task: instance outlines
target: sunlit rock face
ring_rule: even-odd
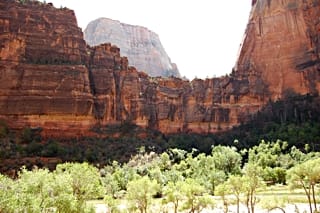
[[[121,50],[121,54],[129,58],[129,65],[136,67],[138,70],[143,71],[153,77],[160,76],[167,77],[172,76],[179,77],[180,75],[176,64],[172,63],[160,41],[159,36],[155,33],[144,27],[131,25],[122,23],[121,22],[106,18],[100,18],[89,23],[84,32],[84,37],[87,43],[92,46],[98,45],[104,43],[111,43],[117,45]]]
[[[190,82],[176,77],[151,77],[131,66],[128,58],[122,56],[120,47],[107,43],[92,47],[86,45],[81,30],[77,25],[74,12],[66,8],[56,9],[51,5],[33,1],[23,4],[10,0],[0,0],[0,118],[6,120],[10,127],[20,129],[26,126],[43,128],[43,136],[65,137],[90,136],[97,134],[90,130],[99,126],[118,124],[127,122],[166,133],[194,132],[203,133],[224,131],[245,122],[270,100],[275,100],[284,96],[288,92],[315,94],[319,92],[319,24],[320,11],[318,1],[285,1],[254,1],[239,57],[233,72],[228,76],[203,80],[197,79]]]
[[[320,1],[306,0],[283,0],[279,1],[273,0],[254,0],[252,9],[242,47],[240,53],[236,68],[237,75],[255,75],[260,77],[267,86],[271,100],[277,99],[282,97],[289,90],[302,94],[311,93],[318,93],[320,89],[319,72],[320,72],[319,57],[319,50],[320,44],[319,36],[320,24],[319,20],[320,14]]]

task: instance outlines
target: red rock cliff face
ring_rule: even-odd
[[[236,74],[246,76],[259,76],[265,83],[272,99],[277,99],[282,97],[287,90],[292,90],[298,93],[306,94],[307,93],[318,93],[320,90],[319,71],[320,73],[319,56],[320,41],[319,37],[320,26],[319,22],[320,12],[320,1],[304,0],[283,0],[279,1],[273,0],[258,0],[252,2],[253,6],[247,28],[236,69]]]
[[[1,44],[0,53],[0,113],[2,117],[6,118],[11,126],[18,128],[27,125],[46,126],[50,129],[56,130],[72,128],[73,123],[76,123],[82,116],[87,124],[92,120],[90,116],[92,110],[93,100],[93,96],[91,92],[88,71],[85,65],[88,61],[87,50],[81,30],[77,25],[73,10],[63,9],[58,10],[50,5],[37,2],[31,2],[22,4],[7,0],[2,0],[0,3],[0,40]]]
[[[245,121],[269,100],[279,98],[288,90],[293,90],[299,93],[319,93],[318,44],[319,29],[314,19],[319,14],[319,7],[316,1],[297,1],[292,2],[258,1],[254,3],[244,42],[236,68],[230,76],[203,80],[197,79],[190,82],[175,78],[153,78],[129,66],[127,57],[121,57],[119,48],[110,44],[104,44],[94,47],[86,46],[81,30],[77,26],[74,14],[71,10],[54,8],[50,5],[33,2],[22,4],[9,0],[0,0],[0,117],[6,120],[11,127],[20,128],[27,126],[44,128],[43,134],[47,136],[71,137],[94,134],[90,130],[93,126],[118,124],[125,121],[134,123],[142,127],[157,129],[165,133],[190,132],[206,133],[225,130]],[[275,51],[280,44],[279,53]],[[283,39],[284,35],[291,39]]]

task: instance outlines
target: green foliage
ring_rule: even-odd
[[[19,208],[18,201],[16,197],[15,198],[15,193],[12,189],[15,185],[14,181],[11,179],[1,174],[0,175],[0,212],[5,212],[12,213],[17,209]]]
[[[231,175],[225,184],[227,185],[227,190],[225,191],[229,192],[235,196],[237,208],[237,213],[241,212],[240,211],[239,209],[240,207],[240,203],[241,195],[245,192],[246,188],[246,183],[245,185],[246,178],[243,176],[235,176]]]
[[[132,167],[130,167],[126,164],[125,164],[121,167],[118,162],[114,161],[112,164],[111,168],[106,167],[107,172],[108,170],[112,172],[112,178],[114,182],[115,180],[115,185],[116,183],[118,188],[119,186],[119,191],[122,190],[127,190],[127,185],[130,181],[135,179],[136,176],[137,178],[137,174],[134,168]]]
[[[9,132],[9,129],[6,122],[2,120],[0,120],[0,138],[8,137],[7,136]]]
[[[225,182],[219,185],[215,188],[215,195],[220,196],[223,203],[224,211],[226,213],[228,212],[229,205],[231,201],[228,198],[229,193],[230,195],[230,191],[231,193],[230,186]]]
[[[272,167],[267,167],[263,169],[262,176],[263,180],[270,185],[277,184],[275,183],[284,184],[286,183],[286,171],[288,171],[284,168],[278,167],[270,168]]]
[[[288,145],[287,142],[283,142],[279,140],[274,143],[275,142],[266,142],[263,140],[258,144],[260,145],[252,147],[249,151],[249,162],[253,163],[253,162],[262,167],[262,168],[271,167],[271,168],[276,167],[282,166],[282,162],[280,161],[280,157],[283,153],[283,151],[287,149]]]
[[[103,173],[101,179],[101,181],[107,195],[109,195],[114,198],[117,198],[118,194],[119,190],[120,192],[120,187],[118,182],[110,172],[106,172],[104,169],[99,173]]]
[[[68,212],[72,213],[85,212],[92,212],[93,209],[79,201],[73,193],[72,183],[72,179],[70,175],[66,173],[62,173],[58,174],[49,172],[47,169],[36,169],[29,171],[22,167],[17,180],[13,180],[4,176],[0,175],[0,185],[1,189],[0,196],[0,211],[3,212],[13,213],[20,212],[51,212],[54,208],[58,212]]]
[[[113,196],[107,195],[104,197],[104,201],[107,205],[110,212],[111,213],[119,213],[121,212],[118,207],[119,207],[120,201],[116,199]]]
[[[66,163],[62,164],[59,164],[56,169],[56,174],[66,174],[70,175],[72,181],[71,184],[73,193],[77,199],[81,204],[81,205],[85,205],[85,201],[91,199],[96,199],[103,196],[104,191],[100,182],[100,175],[99,171],[96,167],[92,166],[87,163]]]
[[[190,213],[199,212],[202,208],[205,204],[205,206],[209,204],[207,203],[201,203],[200,199],[203,194],[205,191],[205,189],[200,183],[193,179],[192,179],[189,178],[182,182],[180,182],[180,185],[181,191],[184,196],[186,200],[183,206],[182,207],[183,210],[189,210]],[[206,199],[205,199],[206,201],[208,200]]]
[[[304,191],[307,197],[309,204],[310,212],[312,213],[313,211],[317,212],[316,185],[320,183],[320,158],[316,158],[318,159],[312,159],[297,165],[292,168],[288,171],[288,182],[291,188],[302,188]],[[314,208],[313,210],[312,206],[313,204]]]
[[[170,182],[165,186],[164,190],[164,194],[165,198],[164,197],[163,202],[164,204],[173,203],[174,207],[174,213],[177,213],[178,211],[179,205],[181,201],[182,201],[184,197],[182,192],[181,189],[182,181],[180,181],[176,183],[172,182]]]
[[[221,170],[225,172],[225,174],[239,174],[240,172],[241,160],[242,158],[235,147],[230,147],[224,146],[218,145],[220,146],[215,146],[212,150],[212,155],[216,169]]]
[[[159,185],[155,180],[151,180],[146,176],[140,178],[136,180],[133,180],[128,183],[127,190],[127,199],[132,202],[132,207],[133,209],[137,208],[141,213],[146,213],[150,204],[152,196],[156,195],[158,191],[160,186]]]
[[[17,178],[13,180],[0,174],[0,212],[47,212],[55,209],[59,212],[89,212],[94,210],[87,204],[88,200],[104,198],[104,201],[112,212],[122,212],[118,207],[122,198],[131,202],[131,211],[149,212],[153,197],[162,198],[163,207],[174,206],[174,212],[187,210],[191,212],[201,212],[204,208],[209,209],[215,205],[212,198],[208,193],[220,196],[227,213],[230,203],[236,204],[239,210],[240,201],[244,203],[250,212],[254,212],[255,207],[259,201],[257,192],[265,186],[265,182],[269,184],[288,182],[292,188],[302,188],[305,192],[313,210],[317,209],[317,184],[320,184],[320,162],[319,153],[315,152],[304,153],[295,147],[287,148],[287,143],[282,141],[272,142],[261,141],[259,145],[240,153],[248,153],[248,158],[243,158],[235,148],[228,146],[215,146],[209,154],[199,153],[196,149],[190,153],[177,149],[171,149],[160,155],[152,151],[147,151],[148,148],[140,148],[137,155],[131,157],[130,162],[121,164],[115,161],[99,170],[99,169],[86,163],[66,163],[57,165],[56,170],[51,172],[47,169],[34,168],[31,172],[24,167],[20,171]],[[281,207],[280,203],[274,203],[268,207]],[[27,147],[34,143],[22,144]],[[247,161],[241,169],[241,163]],[[52,140],[50,144],[56,144]]]
[[[245,198],[245,203],[248,209],[248,212],[254,212],[255,206],[258,201],[256,195],[258,188],[261,188],[265,186],[265,184],[262,179],[261,176],[262,172],[262,168],[256,164],[251,163],[247,163],[243,169],[243,171],[244,175],[242,181],[243,179]]]
[[[24,128],[21,134],[21,138],[23,142],[28,143],[32,142],[33,138],[33,133],[31,129],[32,128],[27,127],[25,128]]]

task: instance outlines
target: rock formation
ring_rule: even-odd
[[[320,1],[302,0],[284,0],[280,1],[270,0],[256,0],[252,2],[253,6],[250,16],[239,58],[236,67],[236,75],[248,76],[249,79],[257,78],[262,79],[268,90],[269,97],[274,100],[282,97],[289,90],[304,94],[309,93],[318,93],[320,90],[320,80],[319,76],[320,70],[319,58],[320,38],[320,24],[319,20],[320,14]]]
[[[32,1],[21,3],[11,0],[0,0],[0,118],[5,120],[11,128],[22,128],[26,126],[43,128],[43,135],[61,137],[89,136],[93,134],[91,127],[119,124],[129,122],[144,127],[159,130],[165,133],[189,132],[206,133],[226,130],[245,121],[268,101],[280,98],[290,91],[303,94],[320,92],[319,75],[319,28],[318,19],[320,11],[318,1],[308,0],[256,1],[253,6],[245,37],[235,69],[230,76],[203,80],[196,79],[191,82],[174,77],[167,78],[151,77],[127,65],[130,63],[126,57],[121,57],[119,48],[108,43],[92,47],[86,45],[81,31],[78,27],[73,11],[65,8],[57,9],[48,4]]]
[[[117,45],[121,50],[121,54],[129,58],[129,65],[136,67],[137,69],[145,72],[151,76],[155,77],[157,76],[168,77],[172,76],[179,77],[180,75],[176,64],[172,63],[161,43],[158,35],[155,33],[144,27],[131,25],[122,23],[121,22],[106,18],[100,18],[89,23],[84,32],[84,38],[89,45],[93,46],[105,43],[111,43]]]

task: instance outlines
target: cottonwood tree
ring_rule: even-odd
[[[150,178],[146,176],[133,180],[128,183],[127,190],[127,199],[132,202],[133,206],[132,204],[133,209],[137,208],[141,213],[146,213],[149,205],[153,196],[159,191],[160,185],[154,180],[150,180]]]
[[[181,185],[181,189],[182,193],[185,198],[185,202],[183,206],[182,205],[182,210],[189,210],[190,213],[200,212],[205,207],[210,205],[209,200],[210,199],[201,199],[201,196],[205,193],[205,189],[200,183],[193,179],[189,178],[182,182]]]
[[[84,206],[77,199],[73,192],[72,183],[72,179],[69,174],[63,173],[58,174],[49,172],[47,169],[34,169],[30,171],[25,168],[22,168],[16,180],[12,180],[4,176],[0,176],[0,212],[12,213],[21,212],[49,212],[53,209],[58,213],[66,212],[73,213],[79,213],[90,212],[94,211],[90,207]]]
[[[303,188],[308,200],[310,211],[311,213],[314,212],[318,212],[317,208],[316,191],[315,192],[316,185],[320,183],[320,158],[316,158],[318,159],[313,159],[297,165],[292,168],[288,171],[287,178],[289,184],[292,189],[297,188]],[[313,210],[312,206],[313,204],[314,208]]]
[[[237,213],[241,212],[240,211],[240,204],[241,196],[245,190],[245,178],[241,176],[238,175],[234,176],[233,175],[229,177],[226,183],[226,184],[228,187],[228,191],[235,196],[236,200],[237,209]]]
[[[174,207],[174,213],[177,213],[178,211],[179,205],[181,201],[182,201],[184,197],[182,191],[181,192],[183,183],[184,182],[180,181],[178,182],[170,182],[165,186],[164,190],[164,194],[165,198],[164,197],[163,202],[164,204],[173,203]]]
[[[71,179],[71,185],[73,194],[76,198],[79,203],[79,211],[86,206],[86,201],[92,199],[96,199],[103,196],[104,190],[101,184],[99,170],[95,167],[86,163],[65,163],[63,164],[59,164],[56,169],[55,174],[59,175],[64,174],[68,175]]]
[[[248,211],[248,213],[254,213],[255,209],[255,206],[258,200],[256,195],[258,188],[261,188],[265,186],[265,184],[262,179],[261,176],[262,172],[262,168],[259,166],[253,163],[247,163],[243,169],[243,173],[244,173],[242,180],[244,184],[245,203],[247,207]]]
[[[239,174],[241,171],[240,166],[241,168],[241,162],[242,158],[235,147],[231,147],[223,146],[220,145],[218,146],[213,147],[212,152],[212,156],[214,160],[215,167],[217,170],[221,170],[225,172],[225,174],[229,175],[230,174]]]
[[[0,175],[0,212],[4,212],[13,213],[13,212],[19,210],[18,199],[15,195],[15,191],[14,190],[16,187],[16,185],[14,181],[8,177],[1,174]]]
[[[216,195],[220,196],[223,203],[224,213],[227,213],[228,211],[230,200],[229,202],[228,196],[230,193],[230,189],[229,185],[225,182],[219,185],[215,188],[215,195]]]

